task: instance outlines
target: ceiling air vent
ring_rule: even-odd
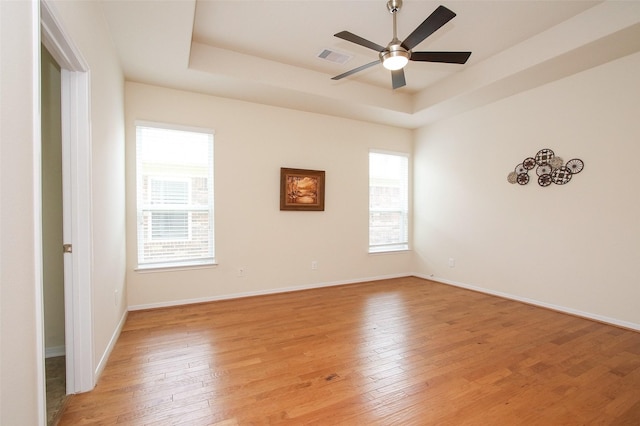
[[[318,58],[332,62],[336,63],[343,64],[347,63],[351,58],[352,60],[352,55],[349,55],[328,49],[323,49],[317,56]]]

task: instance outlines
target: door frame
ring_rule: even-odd
[[[40,40],[61,67],[62,154],[63,178],[63,214],[64,242],[72,244],[73,252],[65,254],[64,275],[66,378],[66,393],[71,394],[92,390],[95,385],[93,337],[93,311],[92,288],[93,255],[92,251],[91,168],[90,97],[90,75],[88,65],[55,15],[55,6],[47,0],[40,0]]]

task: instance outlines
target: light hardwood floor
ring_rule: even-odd
[[[63,414],[60,425],[105,424],[265,425],[269,424],[332,425],[640,425],[640,333],[417,278],[405,278],[130,313],[122,333],[94,392],[72,396]]]

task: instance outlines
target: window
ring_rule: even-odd
[[[151,220],[150,224],[151,228],[151,239],[155,241],[170,240],[187,240],[189,235],[189,215],[187,211],[155,211],[151,210]],[[175,207],[188,205],[189,193],[189,181],[185,179],[179,180],[171,180],[154,178],[150,178],[150,193],[151,201],[150,205],[172,205]]]
[[[408,242],[408,155],[402,154],[377,152],[371,151],[369,155],[369,253],[404,250],[409,249]]]
[[[213,188],[213,132],[188,130],[151,125],[140,125],[136,126],[137,206],[138,265],[141,268],[209,264],[214,263]]]

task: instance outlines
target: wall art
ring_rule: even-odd
[[[317,211],[324,211],[325,185],[325,171],[288,168],[281,168],[280,189],[280,210]]]
[[[571,159],[565,163],[561,157],[555,155],[553,150],[546,148],[538,151],[535,156],[526,158],[520,163],[515,166],[514,170],[509,173],[507,177],[507,181],[512,184],[527,185],[530,180],[529,172],[535,169],[535,176],[533,176],[541,187],[546,187],[552,184],[560,185],[564,185],[571,181],[572,177],[582,171],[584,167],[584,162],[579,159]]]

